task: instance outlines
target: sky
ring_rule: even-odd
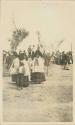
[[[39,1],[35,1],[35,2],[31,0],[32,1],[20,0],[3,0],[1,3],[1,24],[2,42],[2,48],[7,50],[10,49],[10,45],[8,41],[9,38],[11,38],[12,32],[15,28],[15,27],[20,28],[25,28],[28,32],[29,30],[29,36],[25,39],[23,41],[19,46],[18,49],[20,49],[28,47],[28,45],[36,44],[38,41],[37,35],[37,31],[41,32],[40,33],[40,37],[42,45],[43,43],[49,50],[50,48],[54,49],[56,48],[58,43],[62,40],[64,40],[64,41],[58,49],[63,50],[63,49],[67,50],[71,49],[71,41],[74,48],[75,34],[75,3],[70,1],[66,2],[55,2],[43,1],[45,0]]]

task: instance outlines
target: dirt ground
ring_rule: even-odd
[[[4,77],[3,80],[4,80],[3,87],[3,121],[6,122],[72,122],[73,120],[73,116],[72,118],[73,113],[72,109],[73,101],[73,91],[72,74],[72,65],[69,66],[70,70],[64,70],[63,71],[62,66],[53,64],[51,64],[49,68],[49,73],[47,77],[46,75],[46,80],[44,83],[40,84],[30,84],[29,87],[23,88],[23,90],[17,90],[17,88],[15,84],[13,83],[11,83],[11,78],[9,77]]]

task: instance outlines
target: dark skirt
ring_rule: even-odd
[[[12,77],[12,81],[15,82],[17,81],[17,74],[14,74],[10,77]]]
[[[45,74],[40,72],[35,72],[31,74],[31,78],[32,82],[43,82],[47,79],[45,79]]]
[[[17,83],[16,81],[17,87],[19,87],[23,88],[23,83],[24,75],[22,73],[18,73],[20,74],[17,74]]]
[[[25,87],[29,86],[29,81],[28,76],[24,76],[23,85]]]
[[[23,74],[13,74],[12,77],[12,82],[14,82],[18,85],[22,84],[22,86],[27,87],[29,85],[29,81],[28,76],[24,76]]]
[[[63,60],[62,58],[61,63],[62,65],[66,65],[67,64],[67,60]]]

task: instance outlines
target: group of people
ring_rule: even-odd
[[[39,50],[34,53],[34,57],[31,58],[30,55],[28,59],[25,53],[20,51],[20,52],[18,55],[15,51],[15,57],[9,70],[10,70],[10,73],[12,77],[12,81],[16,82],[17,88],[19,88],[23,89],[23,86],[25,86],[25,87],[29,85],[29,82],[33,82],[38,83],[44,82],[46,80],[44,70],[44,60],[42,55],[40,51]]]
[[[55,51],[57,52],[53,54],[54,59],[54,63],[58,65],[63,65],[64,67],[64,69],[68,69],[68,65],[71,64],[73,64],[73,58],[72,51],[64,52],[66,51],[61,52],[59,51]]]
[[[63,65],[63,69],[69,69],[67,65],[72,64],[73,64],[73,58],[72,53],[71,51],[67,52],[63,51],[64,52],[57,51],[50,53],[51,52],[46,52],[46,51],[41,48],[43,47],[37,46],[36,50],[34,45],[32,49],[29,45],[27,52],[25,50],[23,51],[19,51],[19,53],[18,53],[15,51],[11,52],[13,53],[5,52],[4,50],[3,59],[3,65],[6,65],[7,71],[8,69],[12,77],[12,81],[16,82],[17,87],[22,89],[24,85],[25,86],[28,86],[30,81],[31,82],[40,83],[46,80],[46,75],[48,75],[48,70],[51,62],[52,63],[58,65]]]

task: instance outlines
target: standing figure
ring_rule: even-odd
[[[37,54],[33,61],[33,67],[31,77],[32,82],[39,83],[46,81],[45,80],[44,66],[44,60],[41,55]]]
[[[48,71],[50,63],[50,54],[48,53],[44,56],[44,60],[46,60],[44,62],[45,68],[45,72],[48,76]]]
[[[22,62],[23,62],[24,66],[24,79],[23,83],[24,81],[24,85],[26,88],[29,84],[30,78],[30,72],[28,60],[25,55],[24,58]]]
[[[18,88],[23,89],[24,77],[24,65],[22,61],[23,60],[20,60],[19,69],[19,70],[17,78],[17,88],[20,89]]]
[[[9,70],[12,78],[12,81],[17,83],[17,77],[18,79],[17,75],[18,77],[19,67],[19,58],[16,52],[14,55],[14,59],[11,66]]]
[[[6,56],[6,67],[8,71],[11,65],[11,56],[9,52],[8,53]]]
[[[69,69],[68,66],[68,54],[64,52],[62,54],[62,62],[64,66],[64,70],[68,70]]]
[[[31,45],[30,47],[29,45],[28,52],[28,57],[31,57],[32,53]]]

